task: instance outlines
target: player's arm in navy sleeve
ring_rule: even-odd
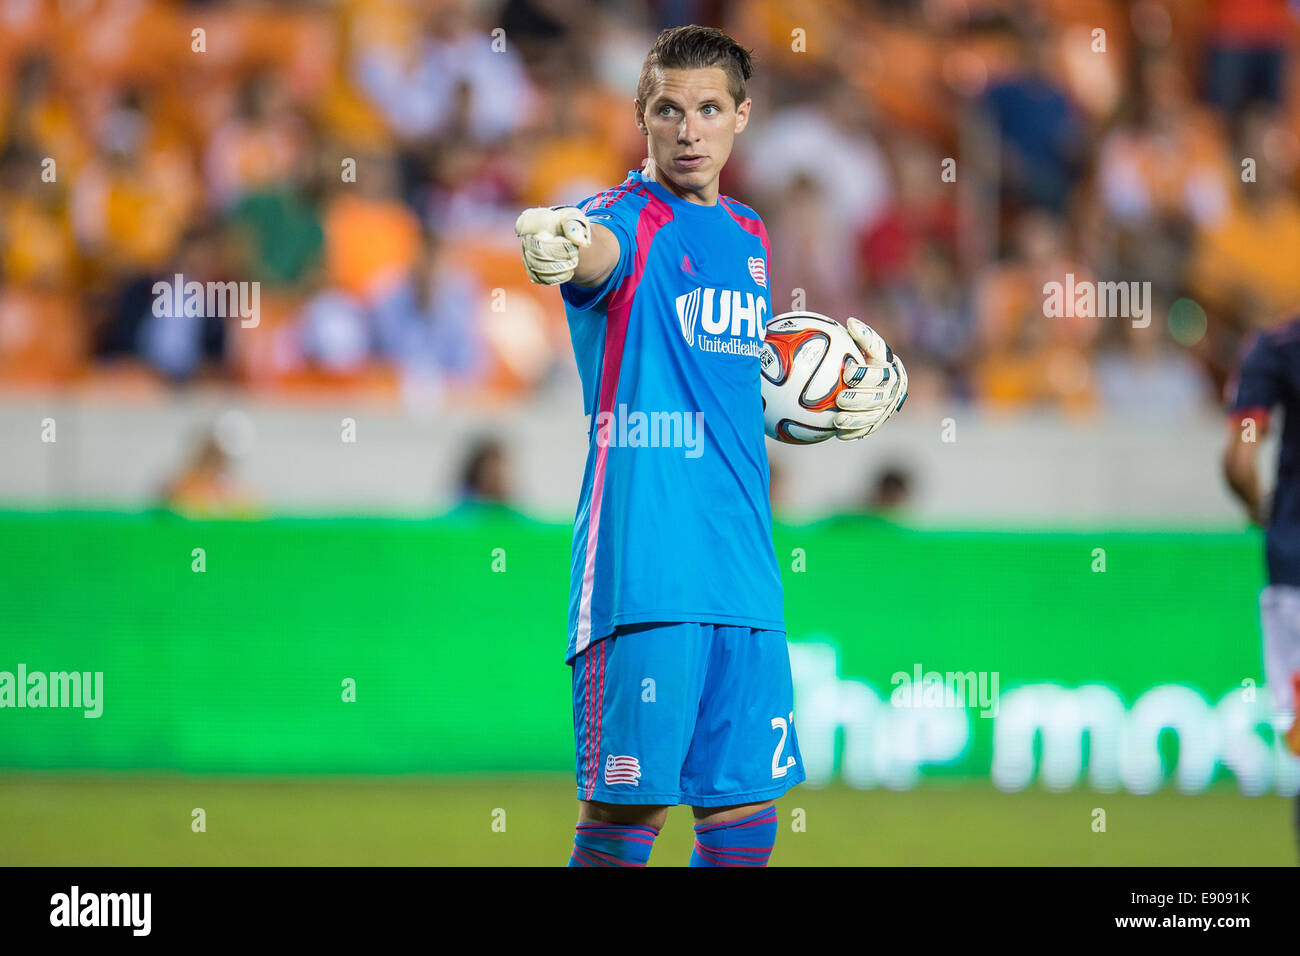
[[[1269,508],[1262,495],[1258,474],[1258,442],[1265,435],[1271,410],[1280,402],[1283,379],[1280,355],[1267,336],[1259,335],[1249,347],[1239,370],[1229,388],[1229,431],[1222,461],[1224,477],[1233,493],[1245,506],[1251,521],[1261,525],[1267,525]]]
[[[586,213],[591,224],[592,244],[581,251],[578,266],[572,279],[560,286],[562,298],[576,311],[585,311],[593,308],[615,290],[631,271],[635,250],[635,223],[629,220],[633,211],[629,205],[595,207],[590,201],[579,206]]]

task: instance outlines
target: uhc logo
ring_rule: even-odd
[[[718,352],[737,352],[754,355],[759,353],[765,334],[767,302],[763,296],[755,297],[754,293],[699,287],[676,298],[676,309],[683,338],[689,346],[695,346],[697,324],[701,334],[699,346],[703,351]],[[727,336],[729,341],[719,341]]]

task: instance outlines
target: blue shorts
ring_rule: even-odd
[[[712,807],[761,802],[778,797],[806,778],[793,723],[793,688],[786,635],[779,631],[696,623],[652,623],[620,626],[614,634],[589,646],[573,660],[573,701],[578,799],[620,804],[655,804]]]

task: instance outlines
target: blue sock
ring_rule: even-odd
[[[619,823],[603,823],[590,822],[577,824],[572,854],[568,867],[625,866],[644,867],[647,863],[658,828],[647,825]]]
[[[720,823],[695,826],[695,842],[690,861],[691,867],[738,866],[766,866],[774,845],[777,828],[776,808],[772,806],[740,819]]]

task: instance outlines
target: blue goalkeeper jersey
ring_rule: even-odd
[[[561,286],[589,424],[589,448],[575,521],[570,582],[568,661],[621,625],[648,622],[700,622],[784,631],[783,590],[772,539],[768,466],[758,356],[771,306],[768,284],[768,242],[765,228],[754,210],[723,195],[712,207],[687,202],[635,169],[622,184],[578,203],[591,220],[612,230],[621,251],[615,271],[598,287]]]

